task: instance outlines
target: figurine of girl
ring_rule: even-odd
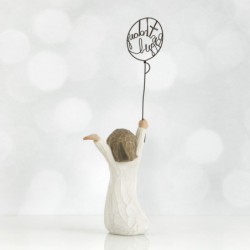
[[[104,220],[105,226],[111,234],[126,235],[133,235],[144,234],[147,230],[149,221],[142,209],[137,197],[137,180],[138,170],[142,156],[143,148],[145,142],[146,130],[148,127],[148,123],[145,119],[139,120],[139,126],[135,135],[130,131],[126,129],[117,129],[111,133],[106,141],[101,138],[96,134],[92,134],[83,138],[85,140],[92,140],[96,146],[103,155],[109,165],[110,177],[109,185],[105,205]]]

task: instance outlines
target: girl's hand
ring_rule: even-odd
[[[139,121],[139,127],[146,129],[148,128],[148,124],[147,120],[143,119]]]
[[[90,140],[97,141],[101,138],[96,134],[93,134],[86,136],[82,139],[85,140]]]

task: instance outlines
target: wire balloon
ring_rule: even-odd
[[[155,19],[150,17],[146,17],[139,20],[133,24],[128,33],[127,38],[127,48],[130,54],[136,59],[144,62],[144,80],[143,85],[142,108],[142,119],[144,119],[144,102],[145,96],[146,80],[146,76],[150,69],[150,65],[147,61],[155,57],[160,50],[162,46],[163,42],[163,30],[161,24]],[[148,70],[147,68],[148,65]]]

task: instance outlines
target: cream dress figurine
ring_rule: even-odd
[[[142,155],[143,148],[145,140],[146,132],[148,125],[147,121],[144,119],[139,122],[139,126],[135,135],[127,129],[117,129],[111,133],[106,141],[101,138],[96,134],[89,135],[83,138],[85,140],[93,140],[95,145],[103,155],[108,163],[110,172],[110,178],[108,190],[106,198],[104,217],[105,228],[112,234],[125,235],[133,235],[144,234],[147,230],[149,221],[142,209],[137,197],[137,180],[138,170]]]

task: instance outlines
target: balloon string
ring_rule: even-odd
[[[144,105],[145,93],[146,79],[146,75],[150,70],[151,66],[150,68],[150,64],[145,61],[144,62],[144,82],[143,89],[142,104],[142,121],[144,118]],[[146,70],[146,65],[148,65],[148,70]]]

